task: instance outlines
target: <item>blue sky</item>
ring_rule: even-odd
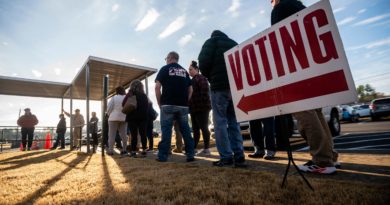
[[[64,82],[70,83],[89,55],[151,67],[159,69],[165,63],[164,58],[169,51],[174,50],[180,54],[180,63],[186,69],[192,59],[196,60],[202,45],[214,29],[220,29],[239,43],[262,31],[270,26],[270,14],[272,9],[269,0],[166,0],[162,1],[154,0],[65,0],[0,0],[0,75]],[[377,91],[390,95],[390,29],[390,0],[331,0],[332,6],[356,85],[369,83],[375,87]],[[61,100],[8,96],[0,95],[0,125],[14,125],[20,108],[29,107],[41,120],[40,125],[56,125]],[[75,106],[79,107],[85,117],[85,104],[77,101]],[[150,96],[155,101],[153,83],[149,83]],[[308,6],[318,1],[316,0],[302,0]],[[100,109],[100,103],[94,102],[91,109]],[[154,81],[155,76],[152,76],[149,82]]]

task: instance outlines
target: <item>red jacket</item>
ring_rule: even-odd
[[[24,115],[19,118],[17,122],[17,124],[23,128],[33,128],[37,123],[38,125],[38,120],[35,115],[31,114],[32,115]]]

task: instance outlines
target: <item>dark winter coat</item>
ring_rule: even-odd
[[[192,78],[192,82],[193,92],[189,103],[190,113],[192,113],[207,112],[211,110],[211,106],[209,90],[210,90],[209,85],[206,78],[202,75],[201,74],[197,74]]]
[[[149,105],[147,96],[143,93],[137,93],[136,96],[137,104],[137,108],[133,111],[126,115],[126,120],[127,122],[134,121],[146,121],[148,117],[148,105]],[[124,100],[125,103],[125,100],[130,96],[126,96],[126,97]],[[131,94],[129,95],[132,95],[132,93],[130,92]]]
[[[17,121],[17,123],[20,127],[25,128],[33,128],[38,124],[38,120],[35,115],[31,114],[24,114],[26,115],[22,115]]]
[[[57,125],[56,132],[56,133],[61,134],[65,134],[67,128],[66,125],[66,120],[65,118],[61,118]]]
[[[296,0],[280,0],[280,3],[276,5],[273,9],[271,13],[271,25],[273,25],[294,14],[306,8],[300,1]]]
[[[230,89],[226,66],[224,58],[224,53],[228,50],[237,45],[237,43],[222,32],[218,30],[212,32],[211,38],[206,41],[202,47],[201,51],[198,58],[199,64],[199,68],[203,76],[207,78],[210,83],[211,90],[223,90]]]

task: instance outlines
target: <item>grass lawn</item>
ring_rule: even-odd
[[[219,168],[210,166],[212,160],[218,157],[216,152],[212,158],[200,158],[192,163],[186,163],[183,155],[173,155],[169,162],[161,163],[154,161],[155,155],[151,154],[146,158],[122,158],[118,155],[101,157],[101,154],[87,154],[79,152],[61,151],[31,151],[29,152],[9,152],[0,154],[0,204],[154,204],[291,204],[388,204],[390,200],[390,187],[389,156],[379,159],[378,163],[385,163],[380,166],[366,165],[356,157],[354,160],[345,163],[346,169],[333,176],[315,176],[306,174],[315,191],[308,189],[301,178],[292,170],[288,179],[288,183],[285,189],[280,188],[286,160],[281,153],[278,160],[271,162],[260,160],[248,161],[249,168],[245,169],[229,168]],[[298,163],[305,161],[308,157],[307,153],[297,155]],[[359,165],[364,167],[370,166],[371,170],[358,169]],[[377,171],[369,171],[377,169],[382,169]]]

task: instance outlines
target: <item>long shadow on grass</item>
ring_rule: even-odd
[[[61,172],[52,178],[44,182],[45,185],[40,188],[33,193],[28,196],[22,201],[17,204],[34,204],[35,201],[53,185],[60,180],[64,175],[70,171],[81,162],[84,161],[87,156],[88,155],[81,154],[77,154],[77,157],[69,163],[69,166]],[[67,153],[69,152],[64,152]]]
[[[92,154],[90,154],[88,158],[88,160],[85,164],[82,169],[85,170],[86,168],[89,164],[91,160],[92,156]]]
[[[15,160],[22,159],[26,157],[34,156],[35,155],[42,154],[42,151],[36,151],[34,152],[27,152],[23,154],[19,155],[4,159],[5,160],[0,160],[0,164],[4,164],[9,161]]]
[[[103,175],[104,182],[103,189],[103,193],[110,193],[110,191],[114,190],[114,189],[111,178],[109,172],[109,171],[105,157],[102,157],[102,165],[103,171],[104,177]]]
[[[21,159],[15,162],[12,162],[12,164],[17,164],[12,166],[4,168],[0,168],[0,171],[4,171],[12,169],[17,169],[30,164],[35,163],[33,164],[43,163],[49,160],[51,160],[62,156],[70,152],[68,151],[61,151],[59,152],[48,152],[42,155],[30,158],[25,159]],[[39,154],[42,154],[42,152],[39,152]],[[5,162],[4,164],[6,164]]]
[[[54,159],[58,162],[68,166],[73,166],[72,163],[73,162],[65,162],[64,160],[67,158],[72,156],[72,154],[71,154],[67,156],[63,157],[65,158],[58,159]],[[88,156],[88,160],[85,165],[81,168],[79,168],[73,167],[76,169],[81,169],[85,170],[89,163],[90,163],[92,156],[91,154],[87,154]]]

